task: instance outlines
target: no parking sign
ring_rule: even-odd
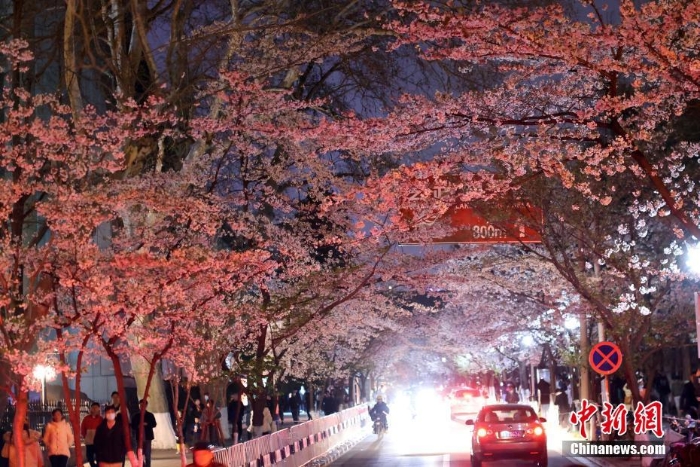
[[[615,373],[620,368],[622,361],[622,353],[617,345],[611,342],[604,341],[597,344],[592,348],[589,354],[589,362],[593,370],[602,375],[605,376]]]

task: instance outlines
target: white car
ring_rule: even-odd
[[[480,390],[472,388],[461,388],[453,391],[450,397],[450,408],[451,418],[454,419],[463,415],[476,415],[486,403],[485,398],[481,394]]]

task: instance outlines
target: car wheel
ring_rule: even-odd
[[[547,467],[548,465],[548,459],[546,455],[541,458],[534,464],[538,467]]]
[[[471,456],[471,466],[474,467],[482,467],[482,462],[480,458],[473,454]]]

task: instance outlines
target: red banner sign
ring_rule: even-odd
[[[424,218],[420,221],[416,221],[416,227],[435,224],[449,225],[457,231],[446,237],[434,239],[430,243],[449,244],[474,244],[541,243],[541,234],[536,230],[525,223],[542,222],[542,211],[527,203],[510,203],[502,202],[497,209],[492,209],[486,216],[479,213],[464,203],[453,205],[442,217]],[[440,198],[449,194],[449,190],[443,187],[433,191],[433,198]],[[412,209],[402,209],[404,216],[410,222],[416,218]],[[409,206],[416,202],[421,202],[415,196],[409,199]],[[407,241],[402,244],[421,244],[417,241]]]

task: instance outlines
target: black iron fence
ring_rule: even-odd
[[[68,411],[66,405],[62,399],[58,401],[31,402],[28,405],[27,415],[29,427],[43,433],[44,426],[52,419],[52,411],[58,408],[62,410],[67,420],[68,418]],[[2,433],[11,430],[15,413],[15,407],[9,404],[4,413],[0,415],[0,429]],[[80,405],[80,420],[89,413],[92,401],[88,400],[81,400]],[[75,399],[71,402],[75,405]]]

